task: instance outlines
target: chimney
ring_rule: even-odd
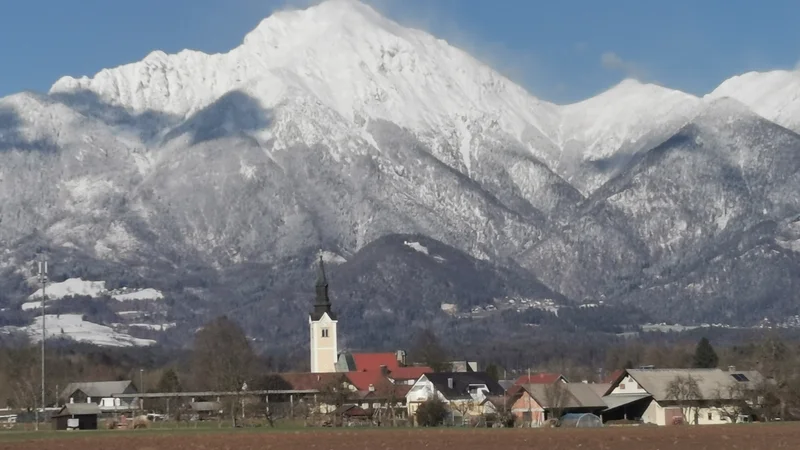
[[[389,372],[388,367],[385,365],[380,365],[380,371],[383,376],[387,376]]]
[[[453,389],[453,381],[454,381],[452,377],[449,377],[447,381],[448,387],[449,389]]]
[[[370,393],[375,391],[375,388],[373,384],[370,384],[368,389]]]
[[[728,371],[731,372],[732,372],[736,371],[736,367],[733,365],[729,365],[728,367]]]
[[[403,350],[397,350],[396,353],[396,358],[398,362],[399,366],[401,366],[402,367],[406,365],[406,352]]]

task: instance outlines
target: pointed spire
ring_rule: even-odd
[[[320,251],[318,266],[317,271],[317,277],[316,286],[327,286],[327,281],[324,266],[323,257]]]
[[[317,278],[315,288],[316,293],[312,318],[315,320],[319,320],[325,312],[333,319],[334,316],[331,310],[331,304],[328,293],[328,282],[324,266],[322,252],[320,249],[317,271]]]

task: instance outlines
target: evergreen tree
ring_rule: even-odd
[[[490,377],[496,381],[500,381],[500,370],[497,365],[493,364],[495,363],[490,363],[486,368],[486,372]]]
[[[696,368],[716,368],[718,365],[718,356],[707,338],[703,337],[699,342],[696,348],[693,360],[693,366]]]
[[[433,369],[434,372],[442,372],[450,370],[450,365],[447,361],[447,353],[440,343],[435,333],[430,328],[426,328],[419,331],[416,335],[411,351],[411,356],[414,361],[422,363]]]
[[[173,368],[169,368],[163,372],[163,373],[158,384],[158,388],[159,392],[181,392],[181,384],[178,376],[176,372]]]

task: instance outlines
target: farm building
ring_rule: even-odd
[[[102,412],[129,412],[140,408],[139,400],[135,398],[119,398],[114,396],[121,394],[135,394],[138,392],[134,384],[129,380],[121,381],[89,382],[70,383],[60,394],[60,400],[65,404],[92,403],[98,405]]]
[[[206,420],[217,417],[222,414],[223,408],[222,403],[215,401],[194,401],[189,403],[192,413],[196,416],[198,420]]]
[[[97,404],[91,403],[76,403],[74,404],[68,404],[52,416],[52,420],[54,429],[59,430],[79,429],[80,430],[94,430],[98,428],[98,416],[101,412],[100,408]]]
[[[630,369],[620,373],[615,381],[610,386],[604,399],[608,407],[603,413],[603,420],[630,419],[658,425],[673,425],[681,423],[696,424],[723,424],[738,421],[740,415],[745,415],[757,397],[753,395],[753,389],[765,380],[757,371],[739,371],[731,368],[727,371],[717,369]]]
[[[556,379],[551,384],[526,384],[519,386],[517,390],[510,395],[511,411],[519,425],[525,427],[536,427],[544,425],[547,420],[559,418],[563,413],[598,413],[606,409],[607,405],[601,397],[597,395],[592,385],[583,383],[562,383]]]

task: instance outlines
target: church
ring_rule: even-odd
[[[387,377],[395,383],[402,384],[414,383],[423,374],[433,372],[429,367],[408,365],[406,361],[406,354],[403,350],[381,353],[360,353],[340,352],[338,345],[337,316],[333,310],[329,295],[329,286],[323,259],[321,254],[318,259],[314,304],[309,316],[309,326],[310,368],[312,373],[325,373],[344,372],[352,375],[356,372],[368,372],[378,377]]]

